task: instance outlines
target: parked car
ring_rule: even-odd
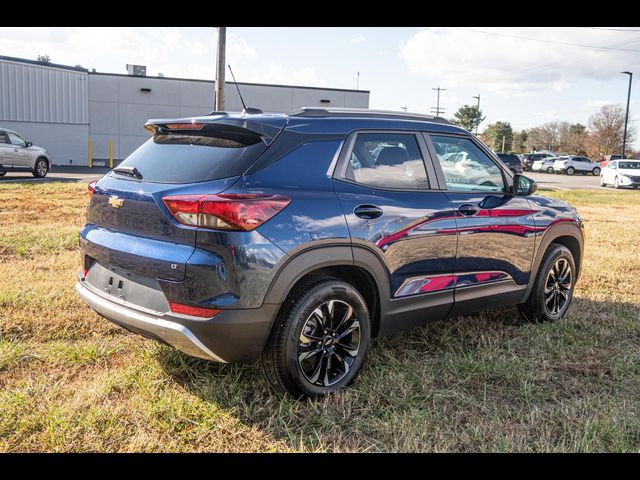
[[[153,136],[106,176],[89,185],[90,201],[79,241],[83,264],[75,288],[82,299],[103,317],[133,332],[162,341],[190,355],[220,362],[260,362],[270,384],[297,397],[322,397],[351,383],[363,365],[371,339],[435,320],[514,303],[529,320],[557,320],[567,312],[581,269],[583,250],[583,224],[575,209],[563,201],[535,195],[535,181],[510,172],[477,137],[445,120],[428,116],[370,110],[305,108],[295,114],[223,114],[183,119],[149,120],[146,126]],[[375,160],[372,154],[384,143]]]
[[[513,154],[501,153],[496,153],[497,157],[504,162],[513,173],[523,173],[522,164],[520,159],[517,155]]]
[[[555,161],[553,165],[554,172],[559,173],[565,173],[568,175],[572,175],[576,173],[580,173],[584,175],[590,173],[596,176],[600,174],[601,169],[598,163],[591,160],[586,157],[578,156],[570,156],[568,157],[560,158]]]
[[[524,154],[522,157],[522,167],[524,171],[531,171],[532,166],[533,162],[541,159],[553,157],[553,155],[546,153],[535,153],[531,154]]]
[[[51,158],[46,149],[36,146],[31,142],[26,140],[15,131],[3,128],[0,128],[0,177],[4,176],[7,171],[25,171],[32,172],[34,177],[45,177],[51,168]]]
[[[600,182],[601,186],[613,185],[616,189],[629,186],[635,188],[640,187],[640,160],[613,160],[603,169],[600,175]]]
[[[553,166],[555,161],[561,159],[568,157],[548,157],[546,158],[540,159],[533,162],[531,166],[531,171],[535,172],[539,172],[554,173]]]
[[[613,154],[609,155],[605,155],[604,160],[600,161],[599,164],[601,168],[601,169],[607,166],[609,162],[614,161],[612,160],[622,159],[622,155],[620,154]]]

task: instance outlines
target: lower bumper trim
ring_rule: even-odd
[[[144,332],[161,339],[168,344],[192,356],[224,363],[226,362],[208,348],[186,327],[178,323],[131,309],[113,302],[93,292],[79,280],[74,287],[82,299],[97,313],[116,324]]]

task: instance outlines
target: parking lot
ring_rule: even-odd
[[[30,183],[55,182],[61,182],[84,181],[89,182],[99,178],[110,170],[104,167],[95,167],[91,168],[85,167],[54,166],[45,178],[34,178],[30,172],[7,172],[5,176],[0,178],[0,183],[15,183],[26,182]]]
[[[27,183],[56,182],[65,182],[78,181],[89,182],[99,178],[110,170],[104,167],[80,167],[54,166],[54,169],[48,174],[46,178],[35,178],[28,172],[8,172],[4,177],[0,177],[0,183],[29,182]],[[571,176],[567,175],[540,173],[534,172],[524,172],[525,175],[533,179],[537,182],[540,189],[547,190],[556,190],[560,191],[569,190],[583,189],[592,190],[603,190],[599,183],[599,177],[591,175],[575,175]],[[621,191],[627,190],[633,191],[629,189],[621,189]]]
[[[577,175],[553,174],[533,172],[524,172],[525,175],[535,180],[541,189],[560,190],[593,189],[598,190],[602,190],[600,183],[599,176],[587,175]]]

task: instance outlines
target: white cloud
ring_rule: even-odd
[[[35,59],[38,54],[49,54],[52,62],[69,65],[79,64],[86,68],[95,68],[99,71],[113,73],[125,73],[126,64],[138,64],[147,66],[147,75],[154,75],[161,71],[168,77],[211,79],[215,78],[215,65],[217,32],[215,28],[191,29],[155,27],[147,29],[124,27],[56,27],[34,28],[11,27],[0,29],[0,54],[31,59]],[[227,61],[233,65],[246,59],[255,59],[258,55],[256,50],[242,38],[231,33],[227,38]],[[108,55],[100,54],[108,51]]]
[[[352,43],[361,43],[365,42],[366,39],[364,35],[360,34],[353,34],[350,41]]]
[[[418,32],[400,46],[399,53],[411,73],[422,76],[438,76],[449,88],[476,85],[486,90],[512,95],[519,92],[549,90],[561,91],[571,87],[571,80],[581,78],[604,80],[619,75],[619,71],[640,60],[640,54],[610,50],[595,50],[565,45],[545,43],[509,37],[484,34],[462,28],[431,28]],[[628,47],[639,44],[636,36],[597,30],[588,31],[580,28],[485,28],[479,30],[501,35],[513,35],[542,40],[605,46]]]
[[[614,104],[614,102],[609,100],[591,100],[587,102],[587,109],[599,109],[603,107],[605,105]]]
[[[317,74],[315,67],[308,66],[297,68],[288,68],[280,64],[271,63],[266,71],[260,72],[251,72],[245,81],[259,83],[285,84],[294,85],[319,86],[326,86],[327,82]]]

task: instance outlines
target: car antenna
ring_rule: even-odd
[[[240,91],[238,84],[235,78],[235,76],[230,65],[228,65],[231,74],[242,104],[243,105],[243,109],[242,113],[245,114],[262,114],[263,112],[262,110],[255,108],[247,108],[243,98]]]

